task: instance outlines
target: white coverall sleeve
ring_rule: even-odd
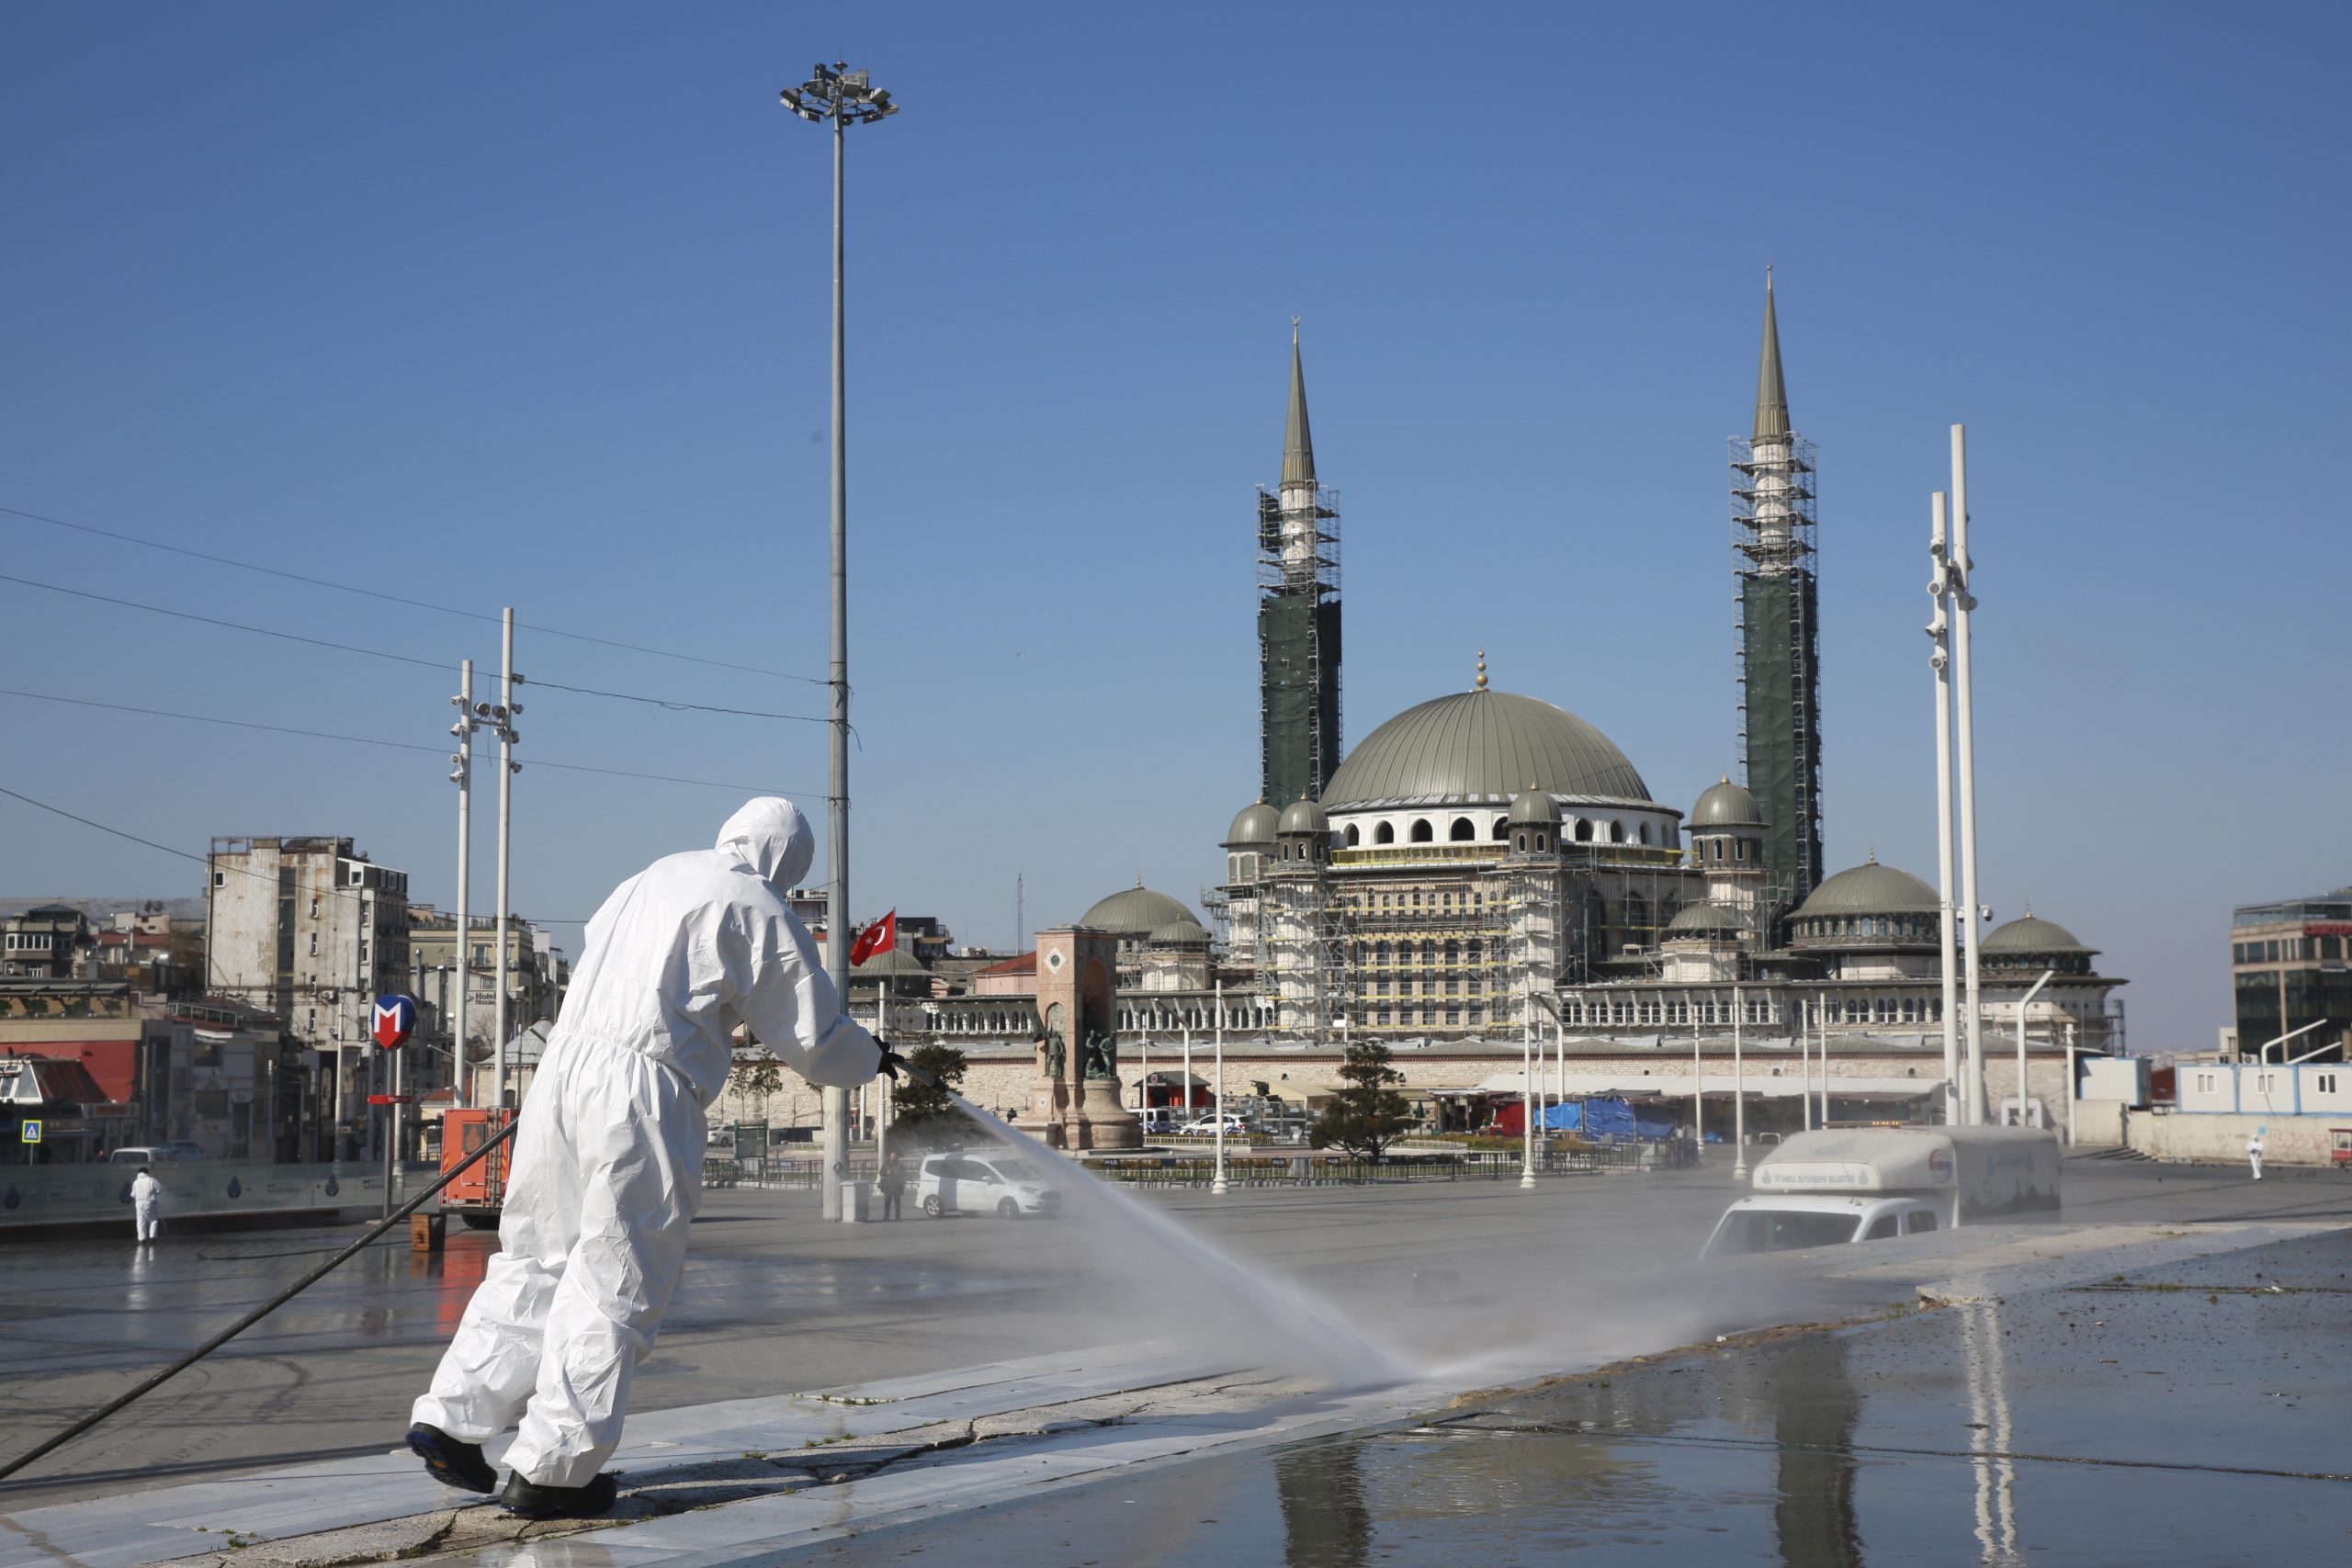
[[[744,912],[723,925],[718,940],[730,1010],[758,1040],[808,1082],[820,1087],[853,1088],[876,1077],[882,1050],[867,1031],[847,1017],[805,931],[790,921]]]

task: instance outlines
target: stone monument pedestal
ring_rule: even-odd
[[[1077,1150],[1140,1148],[1144,1140],[1139,1118],[1123,1105],[1116,1068],[1115,939],[1108,933],[1080,926],[1040,931],[1037,937],[1038,1077],[1034,1084],[1027,1111],[1016,1125],[1057,1148]]]
[[[1120,1085],[1116,1078],[1085,1080],[1080,1099],[1067,1110],[1065,1122],[1067,1142],[1061,1146],[1083,1150],[1129,1150],[1142,1148],[1144,1140],[1140,1118],[1123,1104]]]

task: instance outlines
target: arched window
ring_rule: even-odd
[[[1527,836],[1523,833],[1517,835],[1515,845],[1515,849],[1520,852],[1525,852],[1528,847]]]
[[[1357,824],[1350,823],[1345,830],[1345,842],[1348,847],[1356,847],[1360,841],[1360,829]]]
[[[1625,840],[1624,825],[1622,821],[1612,819],[1608,828],[1608,841],[1613,843],[1623,843]]]
[[[1431,824],[1427,818],[1415,818],[1411,825],[1410,833],[1410,840],[1415,843],[1434,841],[1433,829]]]
[[[1535,837],[1535,849],[1539,852],[1545,851],[1548,847],[1548,836],[1540,830]]]
[[[1495,841],[1505,841],[1509,834],[1505,818],[1498,817],[1493,827],[1492,837]]]
[[[1395,832],[1394,824],[1384,819],[1375,828],[1374,840],[1375,844],[1392,844],[1395,840]]]
[[[1473,840],[1476,837],[1476,827],[1467,817],[1461,817],[1454,819],[1449,832],[1449,841],[1461,842]]]
[[[1624,922],[1630,931],[1637,931],[1649,925],[1649,908],[1646,898],[1637,893],[1627,893],[1624,902]]]
[[[1593,824],[1588,819],[1578,819],[1575,825],[1574,833],[1575,840],[1578,842],[1590,842],[1593,836]]]
[[[1645,821],[1638,826],[1638,841],[1645,846],[1651,842],[1651,828]]]

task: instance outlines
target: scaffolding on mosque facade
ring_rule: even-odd
[[[1341,744],[1340,511],[1335,489],[1284,487],[1293,497],[1312,497],[1312,504],[1284,504],[1284,493],[1261,488],[1258,492],[1257,610],[1261,660],[1261,797],[1278,812],[1300,798],[1318,799],[1339,764]]]
[[[1765,822],[1764,858],[1785,895],[1776,915],[1804,897],[1822,878],[1821,746],[1817,586],[1817,535],[1815,445],[1799,435],[1782,434],[1730,442],[1732,537],[1740,614],[1734,661],[1737,712],[1736,741],[1741,781],[1755,796]],[[1774,927],[1762,929],[1769,942]]]

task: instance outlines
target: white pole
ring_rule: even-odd
[[[1149,1076],[1148,1060],[1148,1032],[1143,1035],[1140,1046],[1138,1075],[1138,1093],[1139,1108],[1142,1112],[1141,1121],[1146,1123],[1149,1122],[1148,1079]]]
[[[473,1103],[471,1076],[466,1058],[469,1030],[469,879],[471,738],[475,725],[473,711],[473,662],[468,660],[461,662],[461,692],[455,701],[461,717],[453,729],[458,739],[458,755],[455,760],[458,791],[455,962],[459,981],[454,1010],[455,1032],[453,1071],[457,1080],[457,1104],[468,1108]]]
[[[1803,1110],[1803,1129],[1810,1132],[1814,1126],[1814,1104],[1811,1092],[1812,1083],[1812,1059],[1809,1021],[1804,1002],[1799,1002],[1797,1038],[1800,1048],[1800,1098]]]
[[[1953,424],[1951,433],[1952,471],[1951,566],[1953,576],[1953,685],[1957,718],[1958,795],[1965,990],[1963,1015],[1967,1050],[1967,1087],[1974,1124],[1984,1124],[1985,1113],[1980,989],[1978,863],[1976,839],[1971,631],[1973,563],[1968,546],[1970,518],[1967,502],[1964,425]]]
[[[1521,1183],[1522,1190],[1533,1188],[1536,1184],[1534,1170],[1534,1129],[1533,1113],[1534,1095],[1532,976],[1525,984],[1526,996],[1522,1010],[1522,1087],[1523,1164]]]
[[[1733,987],[1733,1010],[1735,1056],[1735,1163],[1733,1174],[1736,1180],[1745,1180],[1748,1173],[1745,1155],[1744,1023],[1744,1005],[1739,987],[1736,982]]]
[[[1820,1125],[1826,1129],[1830,1120],[1829,1111],[1830,1077],[1829,1071],[1829,1044],[1826,1004],[1817,999],[1815,1014],[1821,1067],[1820,1076]]]
[[[1935,644],[1930,659],[1935,694],[1940,939],[1941,1026],[1945,1080],[1945,1124],[1959,1125],[1966,1117],[1961,1080],[1957,976],[1954,967],[1956,936],[1953,897],[1953,807],[1951,766],[1951,692],[1949,551],[1945,494],[1938,491],[1931,498],[1931,593],[1935,604],[1928,630]]]
[[[2055,975],[2054,970],[2048,970],[2037,980],[2018,1004],[2017,1019],[2017,1125],[2025,1126],[2027,1111],[2027,1057],[2026,1025],[2028,1006]]]
[[[1225,1086],[1222,1034],[1221,1031],[1216,1044],[1214,1132],[1215,1143],[1215,1167],[1211,1190],[1214,1195],[1221,1195],[1227,1191],[1225,1112],[1224,1106]]]
[[[499,814],[497,846],[493,1020],[493,1106],[506,1104],[506,1049],[509,1032],[508,964],[509,882],[511,840],[511,783],[515,768],[511,757],[515,736],[514,726],[514,610],[507,606],[503,616],[503,667],[500,703],[496,711],[500,739]]]
[[[1693,1063],[1693,1114],[1694,1156],[1703,1156],[1703,1066],[1701,1028],[1695,1005],[1685,992],[1686,1007],[1690,1009],[1693,1034],[1692,1043]]]
[[[2076,1120],[2077,1093],[2075,1075],[2076,1045],[2072,1023],[2067,1026],[2065,1049],[2066,1064],[2066,1077],[2065,1083],[2067,1098],[2066,1145],[2069,1148],[2075,1147],[2077,1139]]]
[[[1184,1111],[1184,1120],[1190,1121],[1193,1107],[1192,1088],[1193,1082],[1192,1064],[1192,1044],[1188,1024],[1182,1036],[1182,1069],[1183,1075],[1182,1090]],[[1171,1118],[1171,1127],[1179,1124],[1175,1119]]]

